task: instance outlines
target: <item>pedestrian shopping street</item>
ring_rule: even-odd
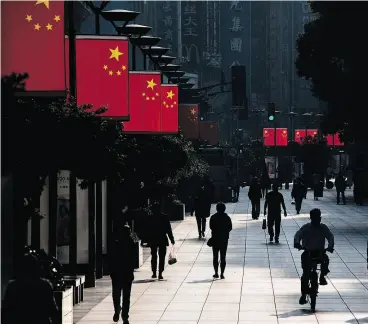
[[[350,200],[347,205],[336,205],[333,189],[324,193],[324,197],[314,202],[311,191],[303,203],[301,215],[297,215],[291,202],[289,190],[283,190],[289,217],[283,217],[280,244],[268,244],[268,236],[261,228],[262,220],[252,220],[250,213],[250,205],[247,195],[247,189],[242,189],[239,203],[227,204],[227,211],[233,220],[233,230],[230,235],[225,276],[225,280],[213,280],[212,251],[207,245],[205,240],[198,240],[195,217],[187,217],[174,231],[176,243],[178,263],[167,267],[163,275],[165,280],[160,282],[151,280],[150,259],[136,272],[132,292],[130,319],[131,324],[214,324],[218,323],[235,324],[245,324],[262,323],[266,324],[301,323],[337,324],[344,323],[368,323],[368,279],[366,258],[368,233],[368,206],[357,206]],[[335,237],[335,254],[329,254],[331,272],[328,277],[328,286],[320,286],[315,315],[311,313],[309,305],[300,306],[298,302],[300,295],[300,278],[301,272],[300,259],[301,251],[293,250],[293,237],[298,228],[309,220],[309,210],[316,207],[322,210],[322,222],[329,226]],[[110,294],[77,323],[83,324],[112,323],[113,306]],[[351,191],[347,189],[347,196],[352,195]],[[211,236],[208,228],[206,235]]]

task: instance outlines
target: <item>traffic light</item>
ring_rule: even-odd
[[[246,93],[246,70],[245,66],[239,66],[231,66],[232,90],[232,106],[240,111],[243,110],[241,114],[244,120],[248,119],[248,105]]]
[[[275,103],[268,103],[268,120],[270,121],[274,121],[275,119],[275,115],[276,111],[275,107]]]

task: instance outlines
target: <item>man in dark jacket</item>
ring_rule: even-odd
[[[344,177],[341,172],[340,172],[336,178],[335,180],[335,184],[337,195],[337,204],[341,203],[340,202],[340,195],[341,193],[343,203],[345,206],[346,202],[345,194],[346,186],[346,182]]]
[[[211,237],[213,253],[213,265],[215,273],[213,277],[218,279],[219,255],[220,254],[221,279],[224,279],[224,273],[226,266],[226,255],[229,237],[229,233],[231,232],[232,228],[232,222],[230,217],[225,213],[226,207],[223,203],[218,203],[216,207],[217,213],[211,216],[210,223],[210,228],[212,231],[212,237]]]
[[[135,245],[131,235],[130,227],[126,225],[124,226],[117,226],[114,230],[114,238],[111,246],[112,248],[109,254],[109,260],[110,274],[112,282],[112,296],[115,310],[113,318],[113,322],[118,322],[120,313],[121,312],[122,319],[124,324],[129,324],[128,317],[129,319],[130,300],[132,284],[134,279],[135,251]],[[122,307],[121,304],[121,295],[123,294]]]
[[[285,218],[287,216],[286,207],[284,201],[283,195],[278,191],[278,184],[273,184],[271,192],[267,193],[264,206],[264,215],[267,215],[267,206],[268,208],[268,215],[267,220],[268,226],[268,230],[270,237],[270,242],[273,242],[274,234],[275,234],[275,243],[279,243],[279,238],[281,222],[281,205],[283,209]],[[275,233],[273,229],[275,225]]]
[[[194,200],[194,208],[191,214],[192,216],[194,211],[196,217],[199,239],[200,239],[205,237],[206,225],[206,220],[210,215],[211,206],[213,194],[213,185],[208,179],[199,189]]]
[[[251,202],[252,206],[252,219],[258,219],[260,214],[260,200],[262,197],[262,190],[257,177],[254,177],[248,191],[248,196]]]
[[[295,200],[295,206],[297,214],[301,213],[300,212],[303,198],[306,196],[306,189],[304,185],[302,183],[298,177],[295,181],[294,185],[293,183],[293,188],[291,193],[291,197]]]
[[[157,278],[157,253],[159,257],[159,280],[163,280],[162,274],[164,270],[165,262],[165,258],[169,244],[168,236],[173,246],[175,242],[170,222],[166,214],[161,213],[161,207],[159,203],[154,203],[151,208],[153,215],[151,216],[149,241],[151,249],[151,260],[152,278]]]

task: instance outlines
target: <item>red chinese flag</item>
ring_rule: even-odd
[[[318,130],[316,129],[308,129],[307,132],[307,136],[310,136],[313,140],[318,134]]]
[[[161,110],[161,132],[166,133],[178,133],[178,101],[179,103],[178,94],[178,86],[174,84],[161,84],[161,99],[162,103]]]
[[[66,88],[65,78],[64,33],[64,1],[45,1],[1,1],[1,9],[2,47],[1,52],[2,58],[1,71],[2,75],[7,75],[13,73],[29,73],[29,78],[26,82],[26,91],[49,92],[60,92],[64,96]]]
[[[328,146],[333,146],[334,144],[334,136],[330,134],[329,133],[326,137],[326,141]]]
[[[180,104],[179,107],[179,125],[182,132],[185,138],[190,139],[198,139],[199,137],[199,132],[198,115],[199,111],[198,104]]]
[[[274,146],[275,144],[275,129],[273,128],[264,128],[263,130],[264,146]]]
[[[77,105],[92,104],[96,109],[105,106],[109,109],[101,115],[105,117],[110,117],[121,120],[128,120],[129,116],[129,78],[128,65],[129,61],[128,56],[128,42],[127,38],[119,36],[77,36],[76,43],[76,63],[77,71],[76,75],[77,85]]]
[[[337,133],[335,134],[334,135],[334,145],[337,146],[344,146],[344,143],[340,141],[339,136],[339,134]]]
[[[276,131],[276,146],[287,146],[288,144],[288,133],[287,128],[277,128]]]
[[[302,143],[306,135],[306,130],[304,129],[305,130],[300,129],[296,129],[295,132],[295,142],[300,143]]]
[[[217,145],[219,141],[219,126],[217,122],[200,122],[199,125],[199,135],[200,139],[208,142],[208,144],[213,145]]]
[[[161,132],[161,72],[136,72],[129,71],[129,90],[130,121],[124,123],[124,131],[132,133],[157,133]]]

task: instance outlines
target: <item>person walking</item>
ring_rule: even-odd
[[[319,200],[318,198],[322,196],[323,190],[323,183],[322,186],[322,194],[321,191],[321,186],[320,175],[318,174],[313,174],[313,184],[314,200]]]
[[[227,207],[222,203],[218,203],[216,206],[216,213],[210,217],[210,228],[212,232],[212,236],[210,240],[212,241],[213,259],[213,265],[215,273],[213,276],[215,279],[219,278],[218,272],[219,262],[219,253],[220,255],[220,267],[221,273],[220,278],[225,280],[224,274],[226,266],[226,255],[228,244],[229,234],[232,230],[232,223],[231,219],[227,213],[225,213]]]
[[[285,218],[287,215],[284,199],[282,194],[278,190],[278,186],[275,182],[272,187],[272,192],[267,193],[264,206],[264,214],[267,218],[268,230],[270,238],[270,242],[272,242],[275,235],[275,243],[279,243],[279,239],[281,222],[281,206],[282,206],[284,213]],[[267,207],[268,209],[268,216],[267,213]],[[275,232],[273,231],[275,226]]]
[[[202,185],[197,192],[196,196],[194,200],[194,207],[191,213],[192,216],[194,212],[196,217],[198,232],[198,238],[200,239],[205,237],[206,223],[207,219],[210,215],[211,206],[213,194],[213,186],[211,182],[207,179]]]
[[[271,183],[271,182],[267,169],[265,168],[264,172],[262,174],[260,183],[262,192],[262,197],[264,198],[266,195],[270,187]]]
[[[260,214],[260,200],[262,197],[262,190],[257,177],[254,177],[248,191],[248,196],[251,202],[252,206],[252,219],[258,219]]]
[[[1,323],[8,324],[36,323],[39,324],[50,324],[57,323],[58,308],[57,308],[54,296],[52,284],[47,280],[41,277],[41,265],[34,255],[27,254],[22,257],[20,270],[17,274],[15,280],[11,280],[8,284],[2,304],[2,318]],[[35,299],[35,293],[37,297]]]
[[[341,203],[340,202],[340,195],[341,193],[342,200],[344,205],[346,205],[345,191],[346,189],[346,181],[341,171],[339,173],[335,180],[335,184],[337,195],[337,204]]]
[[[169,246],[168,236],[173,246],[175,243],[171,225],[167,215],[161,212],[161,207],[159,203],[154,203],[151,207],[152,214],[150,226],[150,237],[149,242],[151,250],[151,260],[152,278],[157,278],[157,261],[159,261],[158,269],[159,271],[159,280],[164,280],[162,275],[164,270],[166,253],[167,253],[167,246]]]
[[[297,214],[300,214],[303,198],[304,198],[306,194],[305,192],[306,190],[304,186],[301,182],[299,178],[295,179],[295,180],[291,194],[292,199],[294,199],[295,203],[295,207]]]
[[[236,178],[234,178],[233,181],[233,189],[234,195],[233,199],[234,197],[234,202],[238,202],[239,198],[240,190],[240,183],[238,179]]]
[[[124,324],[129,324],[129,314],[132,283],[134,279],[135,255],[135,245],[131,235],[131,231],[128,225],[119,225],[115,227],[113,235],[113,241],[111,245],[111,251],[109,254],[109,261],[110,275],[112,282],[112,294],[114,309],[113,321],[118,323],[120,312]],[[122,302],[120,301],[123,295]]]

